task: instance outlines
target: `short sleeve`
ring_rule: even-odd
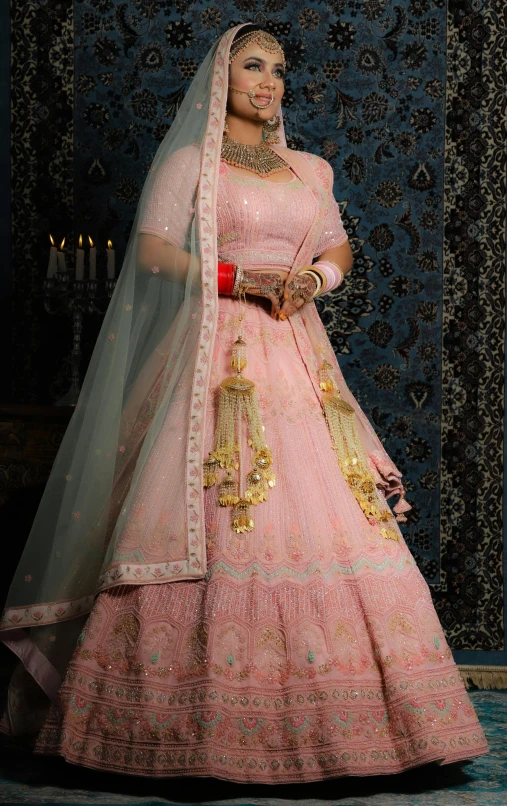
[[[323,226],[321,234],[315,253],[315,257],[319,256],[327,250],[343,244],[348,240],[348,236],[343,226],[342,220],[338,204],[333,197],[327,214]]]
[[[166,240],[180,248],[185,248],[189,226],[192,219],[200,168],[199,149],[195,146],[187,146],[171,154],[159,170],[146,203],[139,226],[139,231],[155,235]]]

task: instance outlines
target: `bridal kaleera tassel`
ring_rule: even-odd
[[[322,399],[325,415],[331,436],[333,447],[344,477],[370,524],[385,523],[394,518],[389,507],[382,509],[375,482],[358,431],[355,411],[341,396],[332,375],[333,368],[327,361],[323,361],[319,374],[320,387],[323,392]],[[399,540],[399,535],[395,529],[387,525],[380,529],[381,534],[385,539]]]
[[[234,506],[232,517],[232,529],[238,533],[250,532],[255,526],[249,507],[266,500],[268,489],[275,485],[275,477],[271,469],[272,455],[264,439],[264,429],[260,419],[254,383],[243,376],[242,371],[246,365],[246,346],[240,330],[237,340],[233,343],[231,365],[237,373],[223,380],[219,390],[218,415],[213,449],[204,463],[203,483],[205,487],[214,486],[219,480],[220,473],[225,472],[219,486],[219,494],[218,501],[221,506]],[[246,424],[248,444],[252,452],[252,468],[246,476],[246,490],[241,480],[242,466],[242,451],[241,447],[243,423]]]

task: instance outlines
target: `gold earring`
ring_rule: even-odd
[[[264,142],[271,143],[275,144],[280,142],[280,138],[276,131],[280,128],[281,120],[277,114],[276,116],[269,120],[263,122]]]

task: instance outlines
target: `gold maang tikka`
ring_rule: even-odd
[[[245,34],[239,37],[231,46],[229,57],[230,64],[237,56],[241,52],[254,42],[263,50],[273,54],[280,53],[284,70],[286,67],[286,62],[283,50],[279,43],[274,36],[263,30],[257,30]]]
[[[268,490],[275,485],[275,476],[272,470],[272,454],[264,439],[264,428],[260,419],[257,397],[254,383],[243,376],[243,370],[246,366],[246,343],[243,337],[242,324],[244,315],[241,311],[237,338],[232,347],[231,365],[235,374],[224,379],[220,385],[216,428],[214,438],[214,447],[203,464],[203,487],[211,487],[218,483],[221,474],[218,499],[219,505],[233,507],[231,528],[238,534],[252,531],[254,523],[250,507],[266,500]],[[251,469],[243,481],[242,474],[244,461],[242,445],[244,426],[246,426],[247,443],[251,450]],[[246,304],[245,292],[240,288],[239,297]]]

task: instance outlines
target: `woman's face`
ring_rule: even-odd
[[[229,86],[246,93],[251,90],[255,90],[256,95],[252,100],[260,108],[256,108],[251,102],[248,95],[233,93],[230,88],[228,94],[227,112],[240,118],[252,120],[269,120],[278,112],[284,92],[284,81],[285,71],[283,66],[281,53],[271,53],[264,51],[257,43],[253,43],[238,54],[230,66],[230,73]],[[269,103],[271,95],[275,96],[273,102]]]

